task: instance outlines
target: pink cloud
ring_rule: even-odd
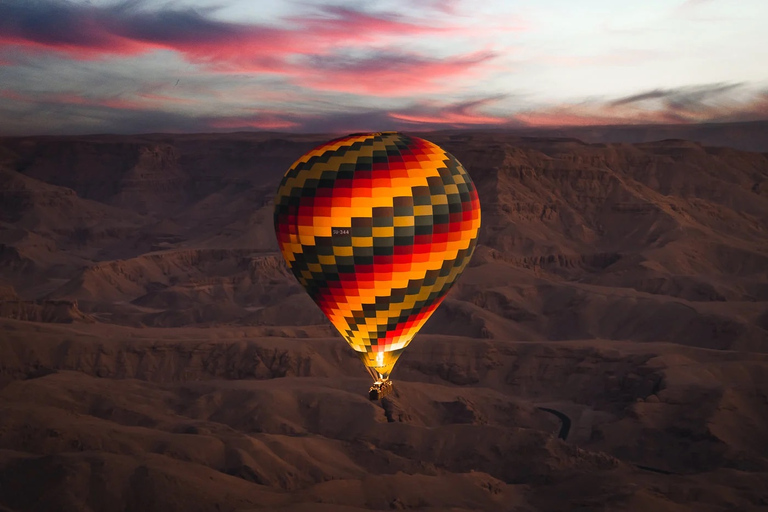
[[[450,33],[458,27],[437,26],[404,19],[393,14],[373,14],[341,7],[325,7],[316,15],[289,18],[282,27],[219,21],[190,10],[147,10],[139,3],[98,7],[88,5],[64,4],[44,2],[0,4],[0,18],[5,18],[5,23],[0,24],[0,42],[33,52],[48,51],[65,53],[72,58],[87,60],[113,55],[134,55],[161,49],[177,51],[191,61],[260,70],[272,68],[288,55],[301,54],[323,55],[334,48],[355,47],[365,43],[378,43],[390,39],[422,34]]]
[[[386,51],[379,48],[401,38],[420,35],[447,36],[466,35],[461,26],[411,19],[396,14],[372,13],[348,8],[325,6],[315,13],[285,19],[281,26],[226,22],[192,10],[149,10],[141,3],[97,7],[89,5],[47,2],[0,4],[0,36],[0,42],[20,52],[47,52],[62,53],[73,59],[85,60],[142,54],[162,49],[177,52],[188,61],[205,66],[208,72],[279,75],[306,89],[381,96],[396,96],[447,91],[463,79],[480,79],[494,57],[492,52],[486,51],[436,58],[410,53]],[[370,47],[369,57],[348,57],[348,51],[363,52]]]
[[[93,60],[103,58],[110,55],[128,56],[141,54],[164,48],[159,45],[127,39],[109,34],[98,34],[98,41],[92,41],[87,46],[75,41],[70,42],[62,41],[55,44],[49,42],[32,40],[26,38],[10,36],[0,33],[0,44],[13,47],[26,53],[37,54],[51,51],[65,54],[78,60]]]
[[[262,130],[269,130],[290,129],[300,126],[300,124],[283,118],[281,113],[275,112],[266,112],[262,111],[250,115],[239,117],[226,117],[212,120],[209,124],[212,128],[219,129],[245,129],[254,128]]]
[[[150,105],[143,101],[117,97],[110,97],[102,98],[86,96],[72,93],[48,93],[40,94],[20,93],[16,91],[8,90],[4,90],[0,92],[0,97],[4,97],[16,101],[35,104],[74,105],[74,106],[95,107],[124,110],[142,110],[150,108]]]
[[[398,96],[422,93],[433,93],[448,90],[456,86],[457,81],[475,79],[483,72],[485,64],[492,60],[495,56],[485,51],[442,59],[430,59],[414,55],[385,55],[348,63],[336,64],[332,62],[320,61],[314,65],[293,68],[290,72],[295,83],[311,89],[381,96]]]
[[[389,114],[392,118],[410,123],[425,124],[443,124],[458,127],[469,125],[500,125],[508,123],[509,119],[505,117],[493,116],[477,112],[477,109],[497,101],[500,98],[494,97],[434,108],[429,106],[412,109],[408,112],[395,112]]]

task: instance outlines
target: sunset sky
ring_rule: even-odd
[[[301,132],[346,132],[368,130],[422,130],[447,128],[546,126],[660,122],[667,123],[768,119],[768,0],[651,0],[624,2],[605,0],[523,0],[491,1],[381,0],[376,2],[247,0],[108,1],[0,0],[0,131],[1,135],[266,130]]]

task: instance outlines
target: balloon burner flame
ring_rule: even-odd
[[[364,364],[373,381],[373,385],[369,388],[369,397],[372,400],[377,400],[393,392],[393,387],[390,378],[391,373],[394,366],[399,357],[403,353],[403,348],[389,351],[380,350],[382,351],[356,352]]]

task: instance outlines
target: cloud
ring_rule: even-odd
[[[725,14],[724,9],[711,9],[710,6],[720,3],[721,7],[729,4],[715,0],[686,0],[674,7],[671,13],[673,17],[690,21],[697,22],[716,23],[721,24],[728,19],[729,15]],[[734,13],[738,13],[739,9],[735,9]]]
[[[340,36],[347,40],[357,42],[372,41],[376,36],[387,35],[397,36],[410,35],[418,35],[426,33],[446,33],[458,31],[458,27],[446,26],[438,26],[410,21],[395,13],[381,13],[373,14],[345,7],[331,6],[322,6],[320,10],[320,16],[311,17],[307,16],[289,18],[294,22],[305,32],[321,35],[335,39]]]
[[[677,7],[681,10],[693,9],[705,4],[713,3],[716,0],[686,0]]]
[[[414,102],[402,108],[390,109],[385,108],[352,110],[340,107],[334,111],[303,115],[275,110],[262,110],[221,118],[206,118],[204,124],[214,130],[251,128],[266,129],[278,129],[297,132],[349,133],[361,131],[412,130],[425,131],[449,128],[467,129],[578,126],[590,126],[628,124],[667,124],[738,121],[768,119],[768,91],[744,94],[739,101],[729,96],[727,91],[735,92],[741,90],[740,86],[729,87],[716,85],[692,88],[699,92],[721,90],[721,94],[730,97],[728,104],[723,103],[716,109],[697,112],[695,108],[684,114],[676,107],[666,108],[664,104],[646,105],[643,109],[632,103],[642,103],[642,98],[655,99],[661,95],[651,91],[612,101],[598,101],[575,104],[562,104],[511,113],[493,112],[507,96],[501,95],[455,102]],[[682,90],[674,94],[676,101],[680,101]],[[631,98],[639,98],[633,102],[626,102]]]
[[[26,103],[39,107],[67,106],[102,107],[110,109],[120,109],[139,110],[151,107],[144,102],[123,98],[119,96],[107,97],[90,97],[85,95],[70,93],[54,93],[42,95],[35,95],[22,93],[10,90],[0,90],[0,96],[14,101]]]
[[[494,103],[503,98],[503,96],[492,97],[446,105],[417,105],[401,112],[393,112],[388,115],[393,118],[411,124],[422,124],[457,127],[478,126],[492,126],[509,124],[509,118],[480,113],[478,109]]]
[[[594,66],[598,67],[607,66],[634,66],[663,56],[663,52],[649,50],[629,49],[625,48],[623,49],[615,49],[609,52],[591,55],[548,54],[542,53],[535,56],[534,59],[537,62],[559,67],[563,66],[576,68],[588,66]]]
[[[125,134],[155,132],[222,132],[248,130],[274,130],[304,133],[327,133],[344,134],[364,131],[411,130],[423,131],[451,127],[497,127],[505,119],[484,115],[479,110],[501,98],[489,98],[443,105],[427,104],[415,104],[395,112],[388,109],[336,109],[329,112],[306,114],[274,109],[249,109],[239,114],[223,115],[195,115],[157,109],[153,103],[125,98],[92,98],[69,95],[52,95],[41,98],[8,91],[0,91],[0,98],[13,99],[14,108],[25,105],[29,107],[20,115],[11,113],[0,106],[0,117],[16,118],[18,122],[0,127],[0,134],[9,135],[36,134],[121,133]],[[53,122],[43,123],[50,118]]]
[[[496,56],[490,52],[479,52],[440,59],[430,58],[414,54],[392,53],[382,52],[362,59],[315,58],[307,65],[294,67],[288,73],[294,75],[294,81],[312,89],[380,96],[398,96],[425,93],[433,93],[455,88],[458,82],[467,82],[476,78],[484,71],[483,66]]]
[[[764,90],[754,97],[751,102],[743,104],[741,108],[737,108],[718,117],[715,120],[723,122],[744,121],[749,121],[768,120],[768,90]]]
[[[323,54],[333,48],[346,47],[412,35],[450,32],[455,28],[435,26],[405,19],[393,14],[373,14],[348,8],[328,6],[320,8],[315,15],[296,16],[283,21],[283,26],[276,26],[220,21],[211,17],[211,11],[166,8],[151,10],[144,1],[134,0],[108,6],[54,2],[49,0],[11,0],[0,4],[0,42],[17,46],[28,51],[46,51],[63,52],[76,59],[92,59],[112,55],[132,55],[162,49],[177,51],[191,61],[214,64],[222,58],[232,65],[241,65],[249,68],[263,60],[269,64],[282,57],[293,54]]]
[[[0,42],[34,51],[46,49],[68,53],[78,58],[89,59],[105,54],[119,54],[128,55],[147,51],[143,43],[126,38],[120,33],[121,17],[129,4],[100,8],[63,2],[56,3],[49,1],[34,0],[26,1],[13,0],[0,4]]]
[[[331,112],[308,116],[300,120],[300,127],[292,131],[308,133],[325,133],[344,134],[368,131],[391,131],[400,129],[401,125],[389,117],[386,110],[368,108],[354,111]]]
[[[393,13],[373,13],[340,6],[321,6],[306,14],[286,18],[273,25],[224,21],[213,18],[214,9],[200,10],[169,7],[151,8],[147,2],[136,0],[101,6],[44,0],[11,0],[0,3],[0,43],[17,55],[22,54],[53,54],[76,60],[93,60],[116,56],[142,55],[159,50],[171,51],[208,72],[250,75],[274,75],[306,89],[380,96],[394,96],[438,92],[450,89],[457,80],[479,79],[486,64],[495,57],[491,51],[475,52],[438,58],[421,54],[400,44],[405,50],[386,50],[392,43],[413,36],[448,36],[462,32],[458,26],[420,20]]]
[[[670,92],[658,89],[654,90],[621,98],[610,103],[610,105],[615,107],[618,106],[630,104],[647,100],[664,98],[668,96]]]
[[[141,99],[159,103],[162,104],[174,103],[179,104],[187,104],[196,103],[197,101],[190,98],[166,95],[167,94],[160,94],[148,92],[140,92],[136,94]]]
[[[460,0],[427,0],[422,2],[422,7],[433,10],[439,13],[454,15],[459,11]]]
[[[541,105],[511,112],[506,94],[455,101],[442,99],[409,101],[392,101],[390,106],[367,107],[365,101],[345,103],[330,96],[323,99],[323,110],[317,111],[317,98],[303,100],[313,108],[305,110],[295,100],[307,91],[287,93],[282,90],[275,91],[276,96],[260,103],[258,90],[251,99],[245,93],[248,81],[238,80],[235,100],[216,103],[218,111],[213,110],[207,100],[216,90],[190,96],[175,96],[173,83],[164,87],[117,93],[78,93],[74,91],[39,93],[7,88],[0,91],[0,113],[4,122],[0,130],[4,135],[83,133],[211,132],[255,130],[326,133],[347,133],[384,130],[425,131],[451,128],[466,129],[616,125],[623,124],[658,124],[739,121],[768,119],[768,91],[739,84],[713,84],[671,89],[653,89],[614,99],[610,98],[571,104]]]
[[[668,89],[655,89],[610,101],[599,101],[568,105],[561,105],[516,114],[515,118],[531,126],[562,126],[585,125],[620,124],[688,123],[756,120],[768,118],[768,91],[750,89],[744,84],[707,84],[696,86]]]
[[[656,89],[649,91],[618,99],[611,102],[611,106],[619,106],[642,102],[649,100],[662,99],[673,105],[687,105],[692,106],[701,104],[707,100],[720,98],[740,88],[744,84],[715,84],[711,85],[707,85],[670,89]]]
[[[628,123],[630,124],[652,122],[659,121],[634,119],[617,121],[615,117],[606,116],[599,108],[574,105],[559,105],[554,107],[517,113],[512,117],[523,126],[536,127],[588,126],[593,126]]]
[[[124,134],[167,132],[223,132],[239,130],[294,130],[300,126],[290,115],[274,111],[252,110],[239,116],[220,116],[195,114],[157,109],[157,98],[137,99],[116,97],[108,98],[89,97],[73,94],[53,94],[40,97],[0,89],[0,99],[5,98],[13,101],[0,102],[0,118],[13,119],[12,123],[4,124],[0,129],[1,135],[115,133]]]
[[[244,116],[236,116],[211,119],[206,123],[210,128],[218,130],[243,130],[247,129],[268,130],[283,130],[296,128],[300,126],[300,123],[286,118],[286,115],[278,112],[262,111],[257,111],[250,115]]]
[[[606,107],[607,112],[614,111],[619,114],[625,111],[646,112],[652,112],[667,122],[694,122],[721,118],[730,115],[735,111],[742,110],[749,107],[755,101],[754,94],[745,89],[744,84],[708,84],[696,86],[668,89],[657,89],[644,92],[612,101]]]

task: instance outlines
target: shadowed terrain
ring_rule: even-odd
[[[330,137],[321,135],[252,134],[0,138],[0,510],[283,510],[287,511],[397,509],[442,510],[757,510],[768,507],[768,219],[768,154],[673,139],[592,144],[571,138],[524,137],[502,132],[439,132],[424,136],[454,154],[469,171],[479,191],[483,218],[478,249],[461,279],[395,367],[395,395],[378,402],[367,401],[368,377],[361,364],[288,271],[278,252],[272,226],[272,198],[281,176],[299,155]]]

